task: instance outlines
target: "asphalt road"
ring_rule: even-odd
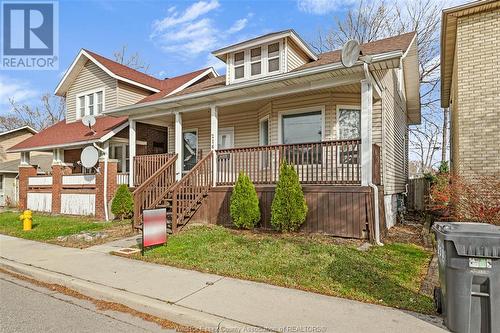
[[[79,332],[103,332],[176,332],[170,330],[166,330],[155,324],[124,313],[112,311],[103,311],[96,309],[93,303],[68,296],[45,288],[39,287],[6,274],[0,273],[0,333],[14,332],[18,333],[27,332]]]

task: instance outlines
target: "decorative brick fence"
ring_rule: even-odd
[[[72,169],[66,165],[56,164],[52,165],[52,175],[37,176],[36,166],[26,165],[19,166],[19,207],[21,210],[28,209],[56,214],[83,215],[94,216],[100,219],[105,218],[104,203],[104,162],[100,160],[99,167],[100,173],[90,174],[72,174]],[[118,186],[119,176],[117,176],[117,160],[108,160],[107,199],[108,206],[114,195]]]

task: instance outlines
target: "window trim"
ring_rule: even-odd
[[[248,80],[256,79],[264,77],[278,74],[283,73],[284,66],[283,55],[285,45],[282,38],[279,40],[275,40],[258,45],[251,46],[241,50],[233,51],[230,55],[229,60],[229,64],[230,70],[228,71],[229,75],[229,83],[236,83]],[[277,71],[269,72],[268,69],[268,46],[276,43],[280,44],[279,45],[278,57],[273,57],[272,59],[279,58],[279,68]],[[257,75],[251,75],[251,64],[258,61],[251,61],[251,50],[259,47],[261,48],[261,73]],[[241,78],[235,78],[235,54],[239,53],[244,52],[244,76]]]
[[[0,194],[4,194],[5,188],[5,178],[4,174],[0,174]]]
[[[88,109],[89,105],[88,98],[89,95],[94,95],[93,98],[94,116],[98,116],[102,115],[105,110],[105,87],[103,86],[98,88],[89,90],[76,94],[75,99],[76,97],[76,119],[80,119],[84,116],[89,114]],[[102,108],[101,113],[97,113],[97,93],[102,92]],[[81,114],[80,109],[81,108],[80,101],[80,97],[84,97],[85,101],[85,106],[84,115]]]
[[[316,112],[320,111],[322,118],[322,125],[321,132],[322,130],[321,138],[321,142],[325,141],[326,135],[325,131],[326,127],[326,122],[325,115],[326,105],[316,105],[318,106],[313,106],[296,109],[287,110],[278,112],[278,144],[283,144],[283,127],[282,129],[283,124],[282,119],[283,121],[283,115],[292,115],[296,114]]]

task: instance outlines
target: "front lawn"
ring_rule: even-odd
[[[118,235],[125,237],[131,233],[130,221],[120,222],[111,222],[107,223],[88,217],[54,216],[43,214],[33,213],[33,219],[32,230],[23,232],[22,223],[19,219],[20,212],[2,212],[0,215],[0,233],[16,237],[53,243],[61,245],[77,247],[84,247],[111,240]],[[56,237],[63,236],[74,235],[83,232],[97,232],[102,231],[110,236],[98,241],[85,242],[84,240],[80,241],[58,241]]]
[[[167,245],[147,250],[144,258],[137,254],[136,259],[245,279],[305,290],[426,313],[433,313],[432,299],[419,293],[420,286],[432,253],[415,244],[387,244],[382,247],[371,247],[366,253],[356,249],[356,245],[352,243],[337,244],[327,237],[317,236],[269,234],[234,231],[221,227],[207,226],[197,226],[169,238]]]

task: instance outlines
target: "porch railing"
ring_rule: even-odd
[[[264,146],[242,148],[222,149],[217,151],[217,185],[232,185],[236,182],[239,171],[245,171],[255,184],[273,184],[277,182],[279,177],[279,169],[282,161],[286,161],[294,166],[298,174],[300,182],[304,184],[339,184],[356,185],[360,184],[360,160],[359,156],[361,140],[337,140],[312,143],[294,144],[287,144]]]
[[[139,155],[134,157],[134,186],[139,186],[149,178],[160,168],[166,164],[175,154],[171,153],[167,153],[163,154]]]
[[[175,162],[177,159],[177,155],[173,155],[166,163],[161,166],[146,180],[138,187],[133,191],[134,201],[134,226],[137,227],[141,224],[142,214],[142,210],[153,208],[166,198],[169,193],[170,189],[175,182]]]
[[[179,225],[183,225],[185,220],[191,217],[201,203],[204,197],[213,185],[213,160],[214,154],[212,151],[203,158],[178,182],[171,188],[172,196],[172,232],[175,233]]]

